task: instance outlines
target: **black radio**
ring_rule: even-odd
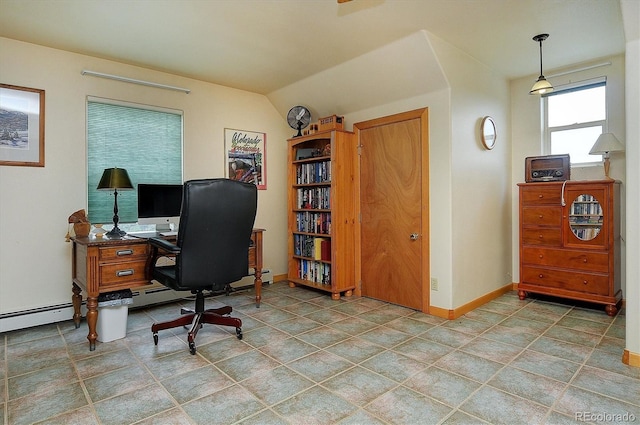
[[[553,155],[533,157],[527,157],[525,161],[525,182],[531,182],[558,181],[570,180],[570,159],[568,154],[564,154],[562,155]]]

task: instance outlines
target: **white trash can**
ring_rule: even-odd
[[[123,290],[99,295],[98,302],[98,314],[97,327],[96,331],[98,335],[97,340],[101,342],[110,342],[119,339],[124,338],[126,335],[128,312],[128,305],[133,303],[131,290]]]

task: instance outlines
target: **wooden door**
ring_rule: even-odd
[[[366,122],[355,125],[360,147],[360,211],[361,215],[359,263],[360,267],[361,295],[428,312],[429,243],[428,210],[428,169],[427,110],[422,109]]]

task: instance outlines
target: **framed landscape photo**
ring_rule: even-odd
[[[45,94],[44,90],[16,86],[4,84],[0,84],[0,165],[44,167],[44,116]]]
[[[225,154],[225,177],[235,180],[252,183],[256,185],[259,190],[266,190],[266,133],[224,128]]]

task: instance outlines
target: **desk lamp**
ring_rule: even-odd
[[[611,179],[609,176],[610,164],[609,160],[610,152],[624,151],[624,147],[618,140],[613,133],[602,133],[598,138],[588,154],[595,155],[602,155],[604,160],[604,164],[605,178],[609,180]]]
[[[133,186],[126,170],[121,168],[109,168],[104,170],[103,174],[97,188],[99,190],[114,190],[114,212],[113,221],[114,225],[113,229],[106,233],[107,238],[120,238],[127,234],[124,230],[119,229],[118,224],[119,220],[118,213],[117,197],[118,193],[117,190],[132,190]]]

